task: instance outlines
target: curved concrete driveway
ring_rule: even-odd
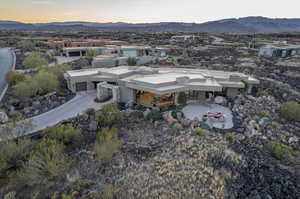
[[[101,109],[103,105],[111,103],[111,100],[104,103],[97,103],[93,101],[96,97],[96,92],[82,92],[77,94],[73,99],[66,103],[50,111],[34,117],[25,120],[20,123],[20,128],[16,127],[12,130],[12,135],[0,135],[0,141],[3,140],[11,139],[32,134],[33,134],[48,127],[54,126],[62,121],[75,117],[82,114],[89,108],[93,108],[97,111]],[[28,131],[24,134],[24,128]],[[1,126],[0,128],[0,134],[1,132]]]
[[[30,134],[44,129],[48,127],[53,126],[64,120],[66,120],[74,117],[83,113],[89,108],[93,107],[97,103],[93,102],[96,97],[96,93],[94,92],[83,92],[81,93],[77,93],[76,95],[73,99],[66,103],[50,111],[34,117],[29,119],[31,119],[34,126],[34,128],[26,134]]]

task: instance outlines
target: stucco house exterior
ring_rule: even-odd
[[[120,67],[85,69],[65,72],[65,78],[68,84],[68,88],[73,92],[92,90],[97,90],[97,99],[102,100],[112,97],[114,102],[123,102],[121,103],[135,102],[149,107],[156,106],[160,107],[169,105],[178,104],[178,97],[181,92],[184,92],[190,101],[203,101],[212,96],[234,97],[239,93],[239,89],[245,89],[247,84],[248,93],[252,87],[260,83],[258,80],[250,76],[241,73],[207,70],[194,69],[176,68],[159,68],[127,66],[118,66]]]
[[[300,45],[287,45],[281,44],[277,45],[273,44],[267,44],[269,45],[262,46],[259,51],[259,55],[261,56],[270,57],[287,57],[295,55],[299,55],[300,53]]]
[[[167,50],[166,48],[162,48],[156,47],[155,48],[147,46],[123,46],[115,48],[115,50],[98,56],[93,59],[92,66],[93,68],[108,67],[113,67],[117,66],[128,65],[127,61],[129,57],[134,58],[135,58],[136,62],[136,65],[143,65],[148,64],[154,61],[159,58],[163,58],[167,57]]]

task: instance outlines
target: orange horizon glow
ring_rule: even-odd
[[[0,20],[7,20],[28,23],[70,22],[71,21],[96,22],[104,23],[111,22],[140,23],[175,22],[181,22],[200,23],[222,19],[243,17],[252,16],[261,16],[275,18],[300,18],[297,3],[287,3],[283,1],[259,0],[246,1],[236,0],[229,0],[225,1],[215,0],[206,1],[202,0],[187,0],[183,3],[177,0],[151,0],[96,0],[1,0],[0,13]]]

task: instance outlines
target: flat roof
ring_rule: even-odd
[[[172,82],[176,81],[177,78],[182,77],[187,77],[190,79],[204,79],[204,77],[200,74],[196,74],[180,73],[176,73],[173,72],[169,73],[162,73],[151,75],[149,75],[142,77],[134,79],[134,81],[139,82],[143,82],[153,84],[159,84],[163,83]]]
[[[101,70],[97,69],[82,69],[80,70],[76,70],[68,71],[65,73],[72,77],[85,76],[94,75],[98,74]]]
[[[236,72],[229,72],[210,70],[197,69],[179,68],[154,68],[142,66],[118,66],[120,67],[106,68],[102,68],[86,69],[70,71],[65,72],[71,77],[92,76],[95,78],[100,77],[110,78],[114,78],[131,84],[147,86],[158,88],[158,87],[171,86],[179,85],[183,84],[193,86],[212,86],[217,87],[221,85],[226,85],[234,87],[243,87],[244,83],[240,80],[245,80],[252,84],[258,84],[260,81],[251,76]],[[188,81],[181,82],[179,78],[184,78],[185,76]],[[232,75],[240,77],[240,78],[231,78]]]
[[[108,47],[102,46],[100,47],[67,47],[62,49],[68,51],[73,50],[79,50],[94,49],[105,49]]]

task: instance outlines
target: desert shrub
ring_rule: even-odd
[[[134,111],[130,113],[130,117],[137,118],[143,118],[144,116],[142,111]]]
[[[276,122],[272,121],[274,122],[271,122],[268,126],[273,129],[279,129],[280,128],[280,124]]]
[[[244,85],[245,87],[242,89],[240,90],[243,92],[247,92],[250,86],[249,82],[245,80],[241,80],[241,81]]]
[[[107,105],[103,105],[101,111],[96,113],[95,119],[99,122],[105,126],[111,126],[116,123],[120,122],[122,119],[122,114],[118,108],[117,105],[113,104],[105,104]]]
[[[94,116],[95,116],[95,109],[91,108],[87,109],[85,112],[90,118]]]
[[[64,144],[52,139],[43,139],[38,145],[36,150],[30,154],[27,162],[23,166],[23,168],[18,171],[18,177],[20,181],[28,185],[50,185],[60,179],[60,180],[64,178],[65,172],[70,166],[72,162],[70,158],[69,158],[64,151]]]
[[[53,139],[54,139],[65,144],[66,145],[76,145],[80,143],[83,139],[83,137],[80,130],[75,128],[70,124],[66,124],[68,125],[61,125],[53,127],[50,127],[44,130],[45,134],[46,132],[46,137]]]
[[[205,135],[205,130],[200,128],[195,128],[194,130],[193,128],[193,133],[195,133],[197,135],[201,136]]]
[[[15,93],[17,96],[24,97],[32,97],[36,95],[41,95],[54,91],[59,88],[59,83],[57,78],[54,74],[44,71],[39,71],[35,76],[31,77],[29,76],[25,78],[25,80],[17,84],[16,87]]]
[[[281,160],[285,158],[287,155],[289,153],[293,151],[292,147],[289,146],[279,142],[275,141],[270,141],[265,144],[266,149],[277,159]]]
[[[17,48],[20,48],[26,51],[33,51],[35,49],[36,45],[34,41],[28,40],[22,40],[23,41],[19,41],[17,44]]]
[[[71,91],[66,89],[60,88],[57,90],[57,95],[61,96],[65,96],[70,94],[71,92]]]
[[[171,114],[173,118],[178,119],[177,117],[177,113],[181,113],[183,116],[183,113],[180,108],[176,108],[178,109],[172,110]]]
[[[127,60],[127,64],[130,66],[136,66],[137,64],[137,62],[136,58],[132,57],[129,57]]]
[[[59,86],[59,82],[55,74],[44,71],[40,71],[34,76],[33,81],[35,81],[38,86],[38,94],[42,95],[47,93],[55,91]]]
[[[63,199],[75,199],[77,198],[72,195],[62,194],[61,197]]]
[[[121,190],[118,186],[114,185],[108,185],[104,187],[100,194],[101,198],[104,199],[114,199],[116,196]]]
[[[162,119],[162,115],[160,111],[156,110],[152,110],[147,116],[147,118],[148,120],[157,121]]]
[[[27,76],[23,73],[18,72],[14,71],[10,71],[6,73],[5,78],[6,81],[9,86],[13,86],[19,83],[20,82],[24,81],[26,77]]]
[[[267,119],[272,119],[272,118],[271,114],[267,111],[262,111],[257,114],[260,119],[264,117],[269,118]]]
[[[59,81],[60,82],[64,81],[64,73],[71,68],[67,67],[69,66],[63,65],[57,65],[50,67],[46,67],[41,70],[42,71],[53,74]]]
[[[91,60],[98,55],[97,51],[96,51],[92,49],[88,49],[86,52],[86,57]]]
[[[20,97],[31,97],[36,95],[38,91],[38,86],[31,76],[27,76],[24,81],[18,83],[15,88],[15,94]]]
[[[28,139],[20,139],[16,141],[14,140],[3,142],[2,142],[0,146],[0,171],[4,171],[8,169],[14,168],[15,169],[21,167],[24,162],[25,160],[26,162],[26,158],[33,149],[34,147],[34,142]]]
[[[113,128],[112,129],[108,128],[103,128],[100,133],[98,133],[94,146],[95,158],[102,163],[109,163],[112,159],[114,154],[119,150],[121,146],[121,142],[118,137],[117,134],[117,129]]]
[[[33,52],[31,53],[25,57],[24,61],[23,62],[23,66],[24,64],[25,68],[39,68],[44,66],[48,64],[48,61],[47,60],[41,53],[37,52]]]
[[[279,111],[280,111],[280,115],[284,118],[291,121],[300,121],[300,104],[299,104],[295,102],[288,102],[280,106]]]
[[[175,123],[173,126],[173,129],[178,132],[182,130],[183,130],[183,126],[179,123]]]
[[[178,98],[178,103],[181,105],[186,105],[187,101],[187,97],[186,93],[182,92],[180,92]]]
[[[236,139],[236,135],[233,133],[227,133],[225,136],[228,141],[232,142]]]

